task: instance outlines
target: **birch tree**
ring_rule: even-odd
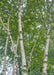
[[[19,9],[18,16],[19,20],[18,18],[19,28],[19,35],[20,45],[22,58],[22,75],[27,75],[26,68],[26,63],[25,52],[23,42],[23,38],[22,31],[21,18],[21,0],[19,0]]]
[[[50,35],[50,25],[48,25],[47,34],[46,46],[45,50],[44,55],[43,68],[43,75],[47,75],[47,67],[48,63],[47,65],[48,57],[48,53],[49,47]]]
[[[3,71],[3,75],[6,75],[6,63],[7,51],[8,39],[8,35],[7,37],[5,46],[4,57],[4,62]],[[8,19],[8,32],[9,30],[9,17]]]
[[[3,71],[3,75],[6,75],[6,63],[7,51],[8,39],[8,35],[7,37],[5,46],[4,57],[4,62]]]
[[[0,20],[2,25],[7,32],[7,33],[10,38],[12,45],[12,47],[14,55],[13,67],[13,75],[15,75],[15,63],[18,63],[16,60],[18,59],[15,59],[17,55],[17,52],[16,54],[17,50],[16,51],[17,48],[18,42],[17,42],[16,47],[15,49],[14,44],[14,43],[11,35],[9,31],[5,26],[0,16]],[[19,72],[19,67],[17,71]],[[17,40],[18,41],[18,37]],[[17,64],[17,65],[18,65],[19,64]],[[18,72],[18,74],[19,74],[19,73]]]
[[[46,1],[47,5],[47,10],[48,14],[47,12],[48,19],[47,17],[48,24],[47,29],[47,34],[46,38],[47,36],[46,41],[46,46],[45,50],[44,55],[43,68],[43,75],[47,75],[47,71],[48,63],[47,64],[48,60],[48,56],[49,48],[50,38],[51,26],[50,24],[51,20],[51,9],[48,8],[51,6],[52,8],[53,4],[53,0],[51,1],[51,5],[49,6],[49,1],[50,0]]]

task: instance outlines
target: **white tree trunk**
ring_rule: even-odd
[[[16,68],[15,71],[16,69],[16,74],[19,75],[20,75],[19,72],[19,65],[17,59],[18,58],[17,51],[17,45],[16,45],[14,53],[15,55],[15,61],[14,59]]]
[[[13,64],[13,75],[15,75],[15,59],[14,57]]]
[[[14,45],[14,43],[11,35],[9,31],[9,17],[8,20],[8,29],[6,28],[0,16],[0,21],[3,27],[7,32],[8,36],[9,36],[11,41],[14,54],[14,58],[15,57],[17,54],[16,50],[17,51],[18,42],[17,41],[16,48],[15,50]],[[13,68],[15,68],[14,63],[15,65],[15,61],[17,66],[18,63],[16,58],[16,60],[14,59],[13,64]],[[16,75],[21,75],[18,73],[19,72],[19,68],[19,66],[17,71],[18,71],[17,73],[19,74]],[[15,75],[15,69],[13,69],[14,73],[14,75]],[[16,40],[18,41],[18,39]]]
[[[19,66],[17,60],[16,62],[16,75],[20,75],[19,72]]]
[[[12,44],[13,51],[15,56],[14,57],[16,56],[17,53],[16,53],[17,47],[16,47],[16,49],[14,48],[14,43],[11,35],[9,31],[9,18],[8,18],[8,29],[5,26],[0,16],[0,21],[3,27],[7,31],[7,33],[10,38]],[[13,62],[13,67],[14,69],[13,69],[14,75],[15,75],[15,66],[14,66],[16,60],[15,60],[15,57]],[[17,46],[18,46],[18,43]],[[19,70],[19,67],[18,70]],[[20,72],[18,71],[18,72]],[[18,40],[17,40],[18,41]],[[19,73],[18,74],[19,74]]]
[[[5,48],[4,57],[4,62],[3,71],[3,75],[6,75],[6,62],[7,50],[8,41],[8,37],[7,36]]]
[[[4,58],[4,62],[3,71],[3,75],[6,75],[6,61],[7,51],[8,39],[8,35],[7,37],[5,47]],[[9,17],[8,19],[8,32],[9,30]]]
[[[48,63],[47,65],[48,57],[48,51],[49,47],[50,35],[50,26],[49,24],[47,31],[47,35],[46,46],[44,55],[43,68],[43,75],[47,75],[47,67]]]
[[[26,70],[26,61],[24,48],[23,41],[22,31],[21,18],[21,0],[19,2],[19,11],[18,15],[19,21],[18,19],[19,27],[19,35],[20,45],[22,58],[22,69],[25,70]],[[23,72],[22,70],[22,75],[27,75],[27,72]]]

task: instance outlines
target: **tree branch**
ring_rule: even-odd
[[[14,45],[12,37],[9,31],[10,30],[6,28],[0,16],[0,21],[3,27],[7,32],[7,33],[10,38],[12,45],[13,48],[14,46]],[[8,20],[8,28],[9,26],[9,18]],[[14,48],[13,49],[14,51]]]
[[[36,38],[35,43],[32,48],[29,59],[28,65],[28,69],[29,69],[31,60],[32,59],[32,55],[35,47],[38,40],[38,36],[39,38],[41,32],[43,28],[44,27],[41,27],[40,32],[38,34],[37,40]]]
[[[4,29],[8,32],[8,30],[4,25],[3,21],[2,20],[0,16],[0,21]]]

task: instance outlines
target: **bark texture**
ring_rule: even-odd
[[[27,72],[25,72],[26,68],[26,61],[24,48],[23,41],[22,31],[21,18],[21,0],[19,0],[19,11],[18,16],[19,20],[18,18],[19,28],[19,35],[20,45],[22,58],[22,70],[25,70],[23,71],[22,71],[22,75],[27,75]]]
[[[48,25],[47,34],[46,46],[44,55],[43,68],[43,74],[41,75],[47,75],[47,67],[48,63],[47,65],[48,57],[48,51],[49,47],[50,35],[50,25]]]

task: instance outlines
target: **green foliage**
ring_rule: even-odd
[[[44,0],[22,0],[22,4],[21,2],[22,8],[22,16],[21,20],[22,20],[23,39],[25,51],[27,66],[28,68],[28,63],[31,51],[35,42],[37,39],[38,36],[38,40],[36,44],[36,45],[32,54],[32,57],[29,70],[28,73],[28,75],[39,75],[37,74],[41,75],[42,71],[43,65],[44,52],[45,50],[47,30],[45,26],[44,27],[44,22],[48,27],[48,22],[51,26],[51,30],[52,28],[50,35],[50,42],[48,60],[48,68],[47,70],[49,75],[51,74],[49,73],[54,73],[54,67],[51,66],[54,66],[54,27],[53,29],[54,25],[54,11],[53,6],[54,2],[51,1],[51,2],[48,0],[48,2]],[[1,16],[4,23],[5,27],[8,27],[8,17],[10,17],[9,27],[12,38],[13,38],[14,44],[16,44],[17,40],[17,36],[19,36],[18,23],[18,5],[17,0],[1,0],[0,3],[0,16]],[[2,60],[3,62],[2,58],[4,57],[5,44],[7,35],[7,33],[3,28],[0,22],[0,58],[1,56],[0,65],[1,65]],[[11,48],[12,48],[12,46],[9,38],[7,53],[7,55],[9,58],[8,63],[9,61],[12,65],[13,63],[14,54],[13,52]],[[21,56],[20,46],[19,44],[17,52],[18,56],[17,61],[18,59],[20,69],[20,73],[21,75],[21,71],[28,72],[24,70],[21,70],[21,63],[22,65]],[[39,33],[41,29],[42,26],[43,28],[40,34]],[[48,5],[48,10],[47,8]],[[47,19],[49,18],[50,20]]]

